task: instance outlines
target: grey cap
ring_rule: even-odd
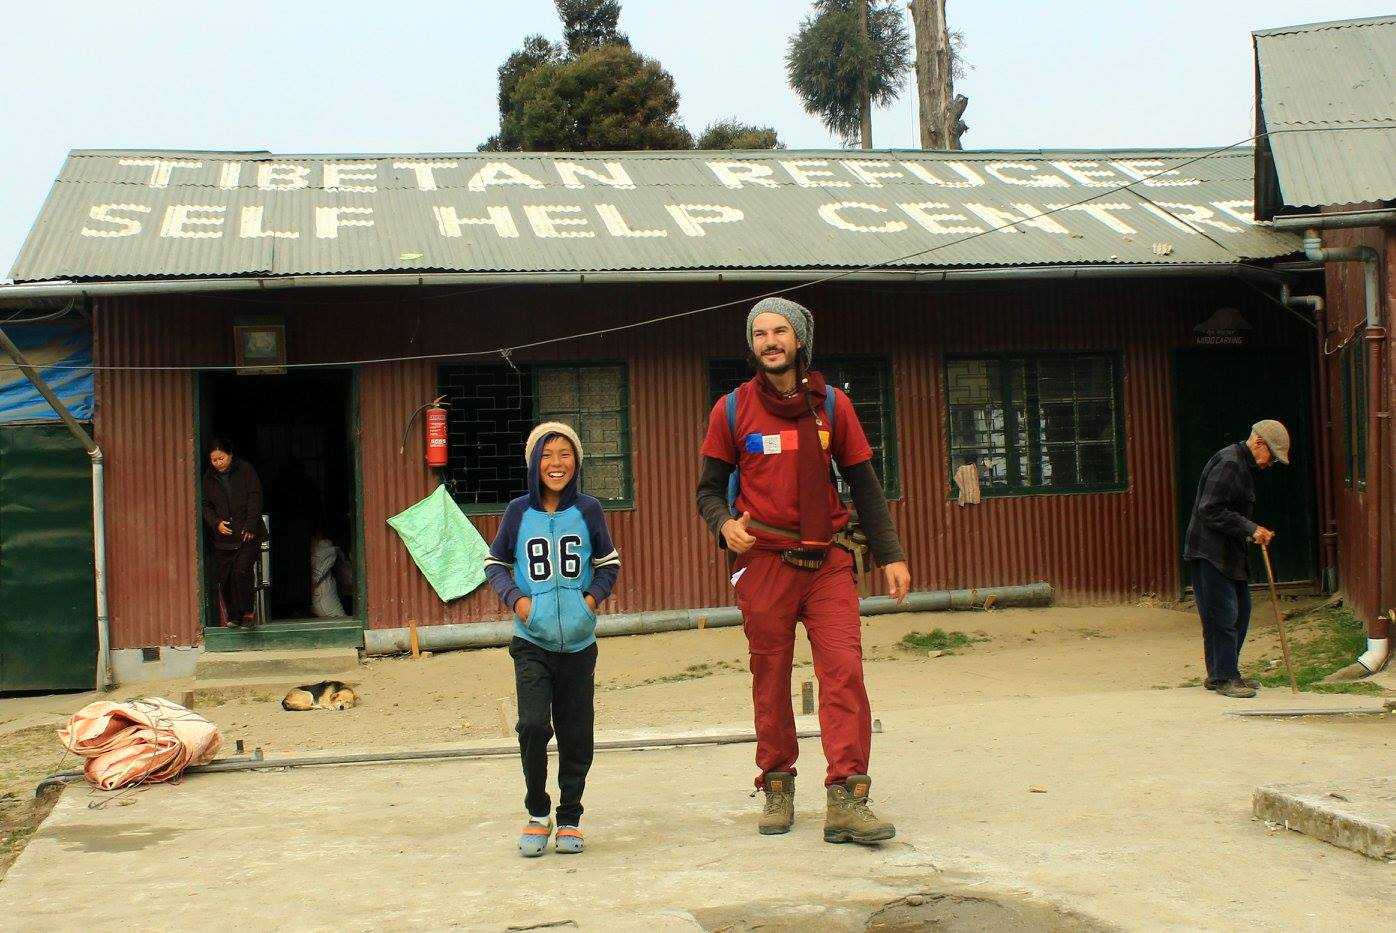
[[[782,297],[767,297],[758,302],[749,312],[746,323],[746,342],[750,348],[752,341],[752,329],[756,317],[764,313],[774,313],[786,318],[790,324],[797,339],[805,349],[808,355],[812,356],[814,327],[812,316],[808,309],[796,302]]]
[[[1290,436],[1283,423],[1268,419],[1257,422],[1252,429],[1252,434],[1264,441],[1278,461],[1283,464],[1289,465]]]

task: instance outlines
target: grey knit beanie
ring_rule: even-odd
[[[746,322],[746,341],[749,348],[752,343],[752,330],[755,318],[764,313],[774,313],[785,317],[790,324],[797,339],[806,351],[807,355],[812,356],[813,346],[814,325],[811,314],[808,309],[796,302],[782,297],[767,297],[758,302],[749,312]]]

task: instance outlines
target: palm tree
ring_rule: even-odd
[[[790,41],[786,59],[789,82],[800,97],[807,111],[820,117],[827,128],[849,144],[861,138],[862,149],[872,148],[871,106],[888,104],[899,97],[910,62],[910,40],[901,11],[894,0],[814,0],[813,10]]]

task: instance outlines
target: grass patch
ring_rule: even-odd
[[[673,674],[645,680],[633,685],[637,687],[681,682],[699,679],[726,672],[746,671],[746,666],[729,661],[721,660],[712,662],[689,665],[682,670]]]
[[[1384,696],[1384,691],[1380,686],[1374,683],[1360,681],[1332,684],[1314,684],[1306,688],[1301,683],[1301,690],[1307,690],[1320,693],[1372,696]]]
[[[1318,683],[1325,677],[1350,663],[1366,649],[1365,626],[1346,609],[1334,608],[1315,613],[1301,621],[1287,625],[1296,681],[1301,691],[1380,696],[1384,691],[1376,684],[1362,681],[1333,684]],[[1246,665],[1247,674],[1257,679],[1265,687],[1289,687],[1289,680],[1283,662],[1282,653],[1278,646]],[[1258,624],[1265,630],[1273,632],[1273,622],[1252,616],[1252,631]]]
[[[903,636],[897,644],[904,649],[919,651],[940,651],[953,652],[958,649],[964,648],[976,643],[991,640],[986,636],[972,635],[958,631],[946,631],[937,627],[928,633],[912,631]]]
[[[34,798],[34,790],[40,780],[60,768],[63,751],[56,738],[56,726],[45,725],[0,736],[0,879],[5,874],[57,800],[58,791],[51,791],[42,799]],[[69,754],[66,763],[67,768],[75,768],[77,760]]]

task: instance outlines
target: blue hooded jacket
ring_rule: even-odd
[[[543,510],[540,494],[540,467],[543,449],[548,441],[565,435],[553,433],[538,439],[530,457],[527,495],[514,499],[507,507],[484,567],[487,578],[504,605],[512,609],[521,597],[530,597],[533,606],[527,621],[515,615],[514,634],[548,651],[574,653],[585,649],[595,642],[596,615],[587,605],[583,595],[590,594],[598,605],[610,595],[618,575],[621,560],[613,545],[599,500],[577,492],[583,466],[578,456],[576,472],[562,492],[556,512]]]

